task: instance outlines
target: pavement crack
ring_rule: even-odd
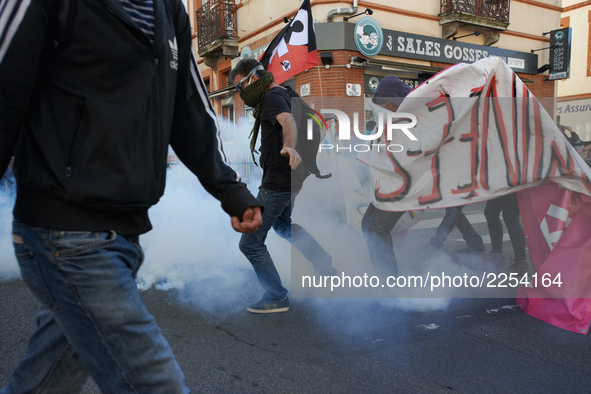
[[[248,345],[264,351],[270,352],[271,350],[257,345],[257,344],[252,343],[244,340],[240,338],[233,333],[219,325],[215,327],[215,329],[222,332],[226,334],[238,342],[244,343]]]

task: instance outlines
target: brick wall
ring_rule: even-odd
[[[357,67],[345,68],[350,62],[351,57],[356,55],[356,52],[348,51],[332,51],[334,61],[330,68],[326,69],[320,60],[320,52],[319,55],[319,66],[309,70],[296,76],[295,81],[295,87],[298,94],[301,85],[310,83],[311,96],[338,97],[342,97],[346,95],[346,83],[354,83],[363,85],[364,81],[364,69]]]
[[[535,83],[526,83],[526,86],[532,93],[551,116],[553,118],[554,110],[555,85],[555,81],[545,81],[548,77],[547,73],[534,75],[516,73],[521,78],[527,78]]]
[[[300,87],[305,84],[310,83],[310,96],[304,98],[307,103],[313,108],[318,109],[329,106],[341,110],[347,113],[352,123],[354,113],[363,114],[364,78],[364,70],[360,67],[354,67],[346,68],[350,63],[352,56],[358,55],[358,52],[348,51],[332,51],[334,61],[327,70],[321,61],[319,52],[319,66],[300,74],[295,77],[295,86],[296,92],[300,93]],[[346,97],[346,83],[361,84],[361,97]],[[359,124],[360,129],[364,131],[364,124]],[[360,117],[360,123],[364,122],[364,118]]]
[[[244,104],[237,91],[234,95],[234,119],[237,120],[244,117],[245,115],[244,108]]]

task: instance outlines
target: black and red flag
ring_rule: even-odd
[[[259,59],[265,69],[273,74],[275,82],[280,84],[291,77],[299,73],[318,65],[318,57],[314,27],[311,9],[310,0],[304,0],[298,12],[288,25],[283,28],[272,41]]]

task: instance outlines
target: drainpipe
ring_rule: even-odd
[[[353,0],[352,8],[342,8],[334,9],[330,10],[327,16],[327,21],[332,22],[334,17],[338,16],[347,15],[352,15],[358,12],[358,0]]]

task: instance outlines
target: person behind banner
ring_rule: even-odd
[[[570,143],[581,156],[588,164],[591,157],[591,141],[583,141],[573,129],[569,126],[559,125],[560,130]]]
[[[367,135],[371,134],[373,132],[377,125],[375,121],[371,120],[366,123],[365,131],[364,134]]]
[[[518,201],[516,193],[512,193],[486,201],[484,212],[491,241],[492,248],[489,258],[490,261],[499,265],[504,266],[505,262],[505,258],[503,250],[503,226],[500,217],[501,213],[508,232],[514,253],[514,257],[510,265],[510,269],[520,274],[532,271],[531,263],[527,260],[526,249],[526,239],[521,220]]]
[[[457,227],[466,243],[466,248],[457,251],[458,254],[462,254],[481,253],[485,251],[485,247],[482,238],[473,227],[463,212],[464,205],[446,208],[444,217],[435,232],[435,236],[431,239],[427,249],[429,251],[435,251],[442,248],[444,242],[452,231],[454,227]]]
[[[12,238],[21,276],[39,303],[35,330],[28,341],[27,352],[0,393],[79,393],[90,375],[103,393],[187,393],[184,376],[169,345],[139,294],[136,278],[145,256],[139,238],[152,228],[148,212],[164,193],[169,144],[210,194],[220,201],[234,231],[253,232],[262,222],[260,205],[229,164],[220,144],[218,124],[193,54],[190,19],[180,0],[126,1],[122,0],[96,1],[60,0],[28,1],[4,0],[0,8],[0,173],[4,172],[12,155],[17,187]],[[206,226],[206,212],[199,225]]]
[[[278,235],[287,240],[303,254],[313,265],[315,275],[335,275],[336,271],[332,266],[332,258],[305,229],[291,220],[293,205],[307,175],[299,153],[295,148],[297,140],[297,127],[291,112],[292,99],[299,97],[294,91],[276,84],[272,73],[266,71],[256,59],[241,59],[229,75],[229,80],[233,82],[245,104],[254,108],[255,123],[252,130],[251,147],[254,156],[255,147],[260,128],[261,139],[260,152],[260,164],[264,173],[257,197],[263,208],[263,223],[255,233],[243,235],[239,243],[239,248],[252,265],[265,292],[261,300],[246,309],[252,313],[267,313],[284,312],[289,310],[288,290],[283,286],[279,275],[265,244],[268,233],[272,227]]]
[[[394,228],[396,224],[405,212],[384,211],[377,208],[371,203],[370,203],[362,218],[362,231],[368,247],[371,261],[374,268],[379,275],[388,276],[398,276],[398,267],[396,258],[393,249],[393,244],[391,232]],[[380,81],[371,101],[392,112],[396,112],[404,99],[410,92],[412,88],[395,76],[386,76]]]

